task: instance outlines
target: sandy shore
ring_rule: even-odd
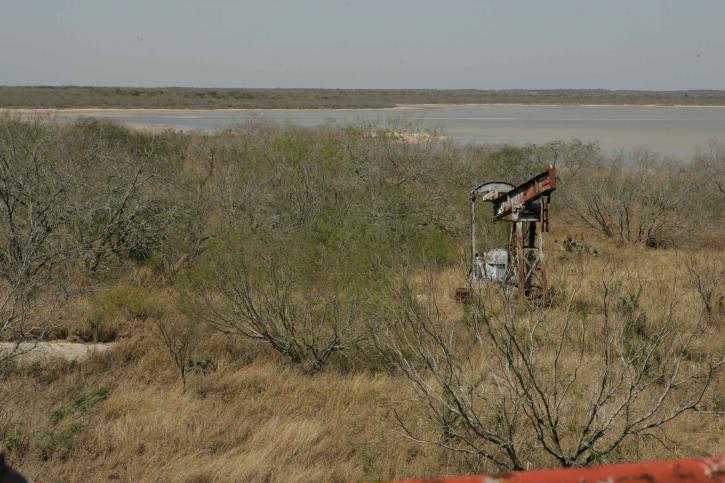
[[[529,107],[668,107],[666,108],[674,107],[679,108],[683,107],[712,108],[724,108],[725,104],[721,105],[705,104],[698,105],[682,104],[590,104],[568,103],[551,104],[545,103],[447,103],[443,104],[399,104],[389,109],[423,109],[444,108],[467,107],[504,106]]]
[[[87,115],[95,112],[122,113],[141,113],[166,112],[173,113],[178,112],[182,113],[229,112],[308,112],[331,111],[379,111],[384,110],[389,111],[428,108],[425,104],[420,107],[414,107],[417,105],[399,105],[401,106],[378,108],[233,108],[211,109],[187,108],[107,108],[103,107],[91,108],[8,108],[6,107],[0,108],[0,112],[17,113],[22,114],[26,113],[51,114],[57,113]],[[437,107],[444,107],[444,105],[433,105]]]

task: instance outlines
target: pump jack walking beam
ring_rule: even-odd
[[[517,221],[515,216],[517,211],[525,210],[528,205],[537,200],[548,195],[556,189],[556,174],[554,165],[549,165],[548,170],[532,178],[507,192],[500,195],[493,200],[494,210],[494,220],[497,221],[504,219],[510,213],[513,217],[513,221]]]

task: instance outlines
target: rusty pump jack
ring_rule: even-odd
[[[549,230],[549,206],[550,196],[556,186],[556,174],[554,165],[549,165],[548,169],[518,186],[503,182],[491,182],[482,184],[470,192],[471,208],[471,246],[472,264],[469,277],[472,282],[498,280],[515,286],[518,294],[522,296],[532,296],[538,288],[543,294],[544,303],[548,304],[548,289],[544,264],[543,233]],[[488,201],[493,204],[493,222],[506,221],[510,223],[509,238],[506,253],[505,276],[496,278],[489,275],[486,268],[490,261],[486,255],[478,252],[476,241],[475,216],[475,205],[477,200]]]

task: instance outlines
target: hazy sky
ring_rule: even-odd
[[[725,89],[725,1],[721,0],[490,0],[306,0],[0,0],[0,85],[48,84],[162,86],[399,88],[542,88]]]

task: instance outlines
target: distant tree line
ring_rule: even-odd
[[[725,105],[725,91],[709,90],[666,91],[606,90],[482,90],[470,89],[448,90],[418,89],[336,89],[188,88],[174,87],[152,88],[119,87],[49,86],[0,86],[0,107],[11,108],[167,108],[190,109],[253,108],[306,108],[310,109],[351,108],[383,108],[403,104],[493,103],[516,104],[598,104]]]

